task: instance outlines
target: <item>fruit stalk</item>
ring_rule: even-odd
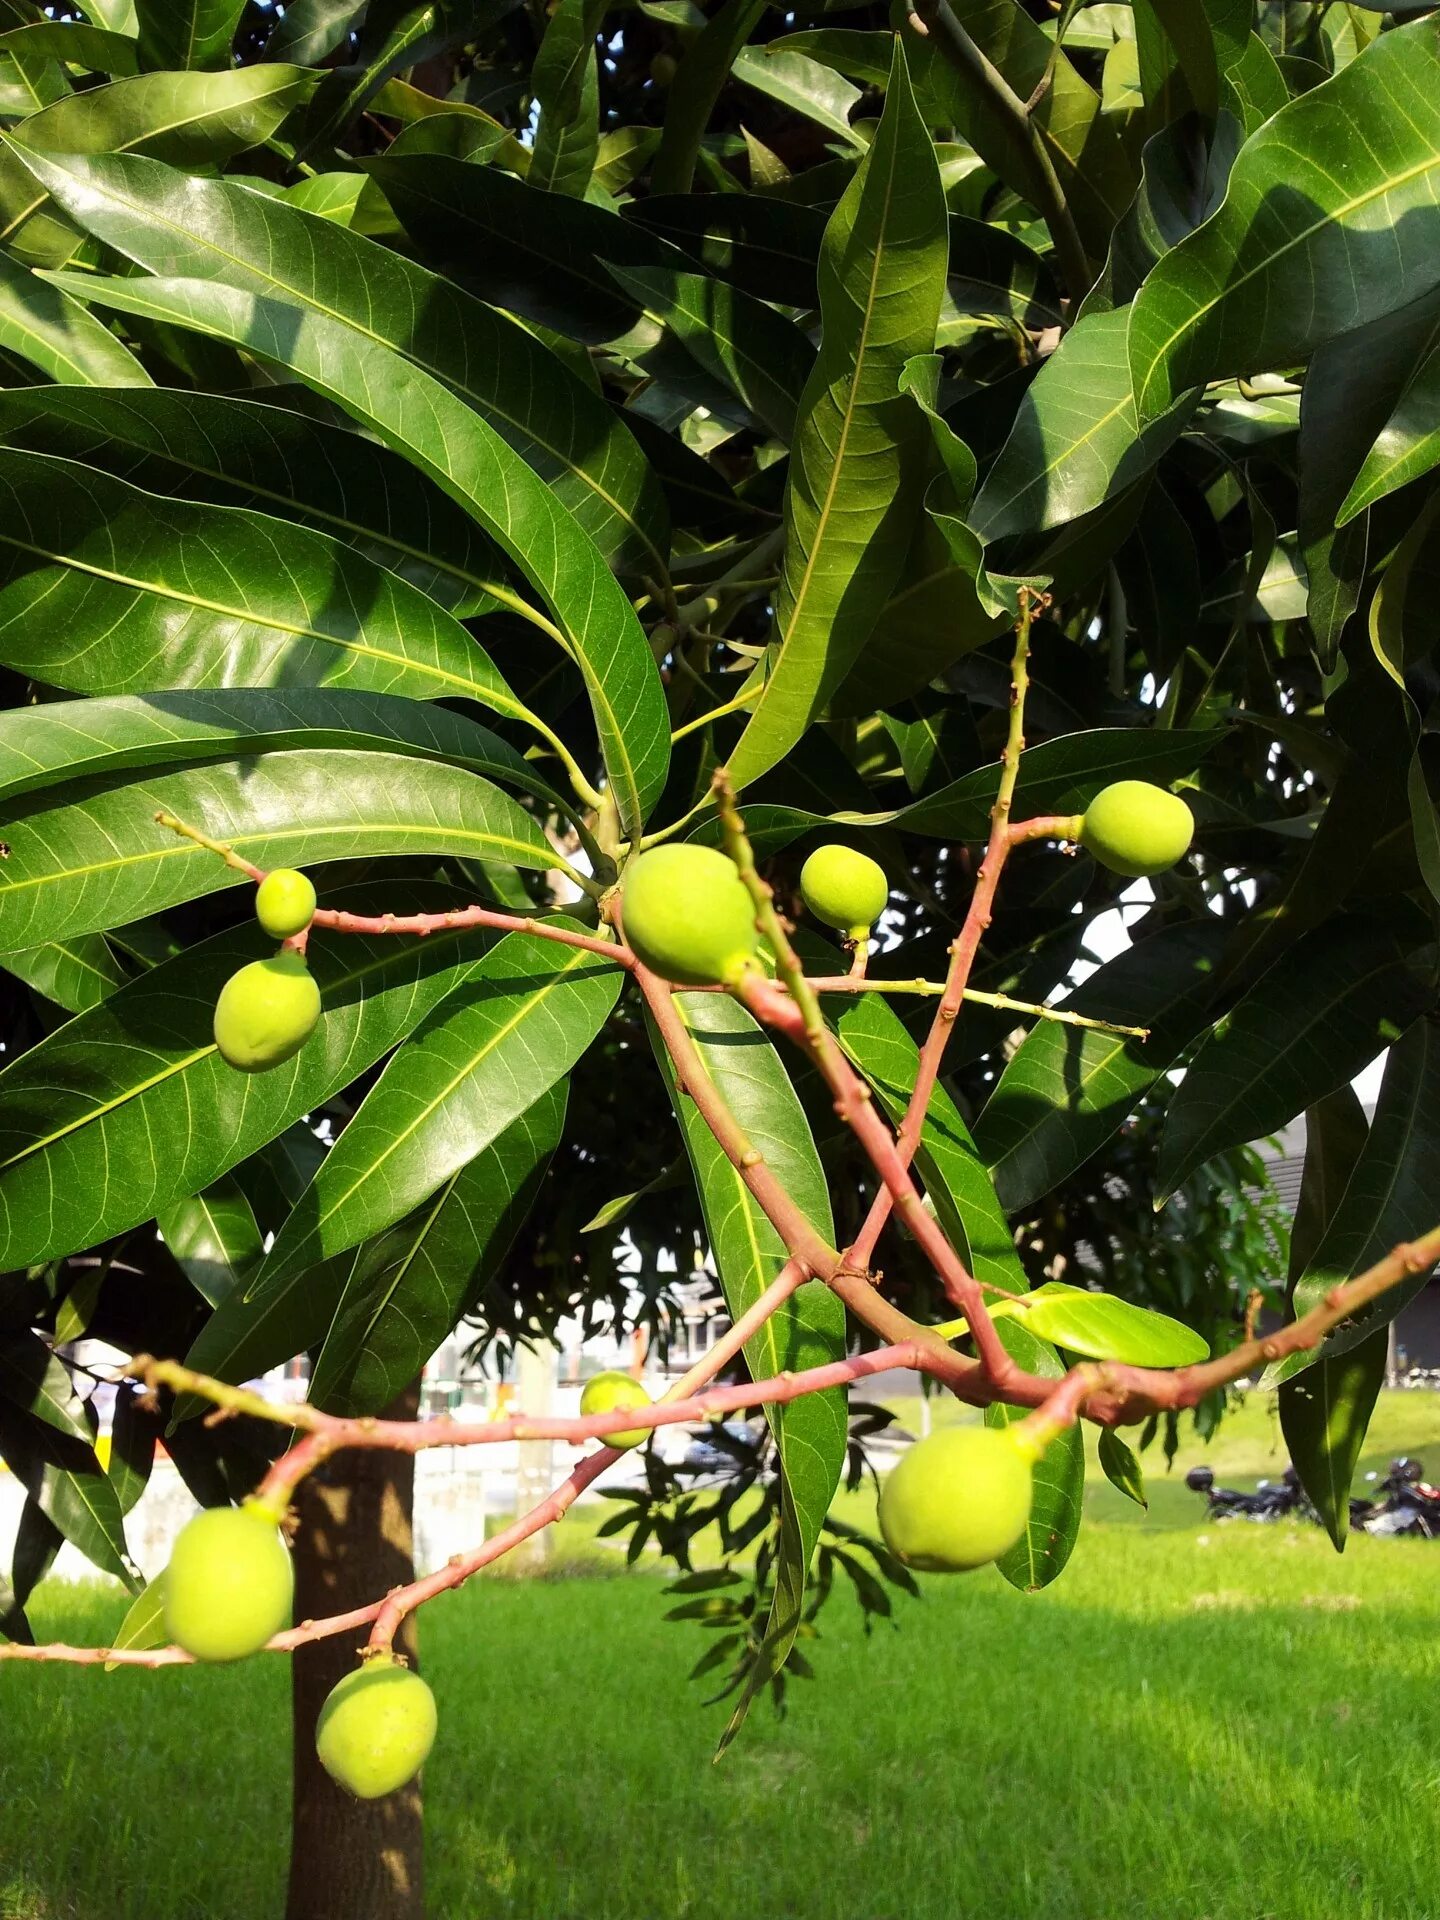
[[[938,1080],[945,1049],[961,1007],[982,937],[990,925],[995,894],[1006,859],[1017,837],[1011,828],[1010,813],[1024,746],[1024,716],[1027,691],[1030,630],[1034,612],[1047,604],[1046,597],[1021,587],[1012,670],[1009,724],[995,803],[992,808],[990,834],[965,919],[952,947],[946,985],[921,1052],[915,1083],[895,1143],[902,1164],[908,1168],[918,1145],[931,1094]],[[877,1194],[864,1224],[846,1257],[859,1266],[869,1265],[894,1200],[888,1185]]]

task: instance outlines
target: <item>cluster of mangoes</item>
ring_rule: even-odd
[[[257,1497],[236,1508],[210,1508],[195,1516],[179,1534],[163,1577],[164,1622],[171,1640],[203,1663],[230,1663],[257,1652],[290,1623],[293,1604],[293,1564],[278,1528],[279,1514]],[[357,1797],[372,1800],[399,1789],[416,1775],[433,1745],[437,1721],[435,1701],[428,1684],[392,1652],[371,1655],[334,1687],[322,1707],[316,1731],[317,1756],[339,1785]]]
[[[223,986],[214,1014],[214,1035],[218,1051],[231,1067],[249,1073],[268,1071],[291,1059],[309,1039],[319,1019],[322,1000],[303,953],[283,946],[274,956],[242,966]],[[310,926],[316,907],[316,891],[307,876],[295,869],[275,869],[266,875],[256,890],[256,915],[265,933],[283,942],[302,934]]]
[[[623,877],[623,920],[626,939],[644,965],[676,985],[735,985],[760,962],[754,905],[735,865],[724,853],[692,842],[655,846],[632,860]],[[293,1058],[314,1031],[321,1009],[320,995],[302,952],[285,945],[274,956],[243,966],[223,987],[215,1009],[214,1034],[219,1054],[236,1070],[252,1073],[270,1070]],[[1106,868],[1125,877],[1151,876],[1173,866],[1189,848],[1194,820],[1183,799],[1145,782],[1129,780],[1111,784],[1070,825],[1074,837]],[[801,870],[801,894],[810,913],[857,945],[867,940],[889,897],[887,875],[873,859],[840,842],[812,851]],[[314,887],[304,873],[278,868],[265,876],[256,891],[256,914],[266,933],[285,943],[309,928],[317,905]]]
[[[680,985],[735,985],[760,963],[754,904],[733,862],[722,852],[690,842],[657,846],[639,855],[625,871],[622,898],[624,935],[644,966]],[[1148,783],[1128,779],[1102,789],[1085,813],[1063,823],[1069,834],[1108,870],[1129,878],[1153,876],[1175,865],[1189,848],[1195,825],[1184,799]],[[867,940],[888,899],[886,873],[873,859],[842,843],[829,843],[810,853],[799,876],[802,897],[810,913],[857,945]]]

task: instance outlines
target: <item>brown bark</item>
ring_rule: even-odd
[[[292,1701],[294,1792],[286,1920],[424,1920],[422,1800],[419,1782],[378,1802],[357,1801],[337,1787],[317,1761],[314,1741],[317,1716],[330,1689],[355,1666],[360,1634],[323,1640],[300,1647],[293,1656]],[[300,1528],[295,1537],[296,1621],[329,1615],[371,1602],[413,1577],[413,1455],[382,1451],[341,1453],[301,1482],[296,1502]],[[416,1418],[419,1399],[418,1381],[386,1411],[390,1418]],[[416,1664],[415,1620],[412,1615],[396,1639],[396,1648]]]

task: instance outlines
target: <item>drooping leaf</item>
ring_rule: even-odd
[[[1183,394],[1167,412],[1138,430],[1126,348],[1127,310],[1088,315],[1070,331],[1025,394],[1011,432],[975,501],[969,521],[984,542],[1011,535],[1032,534],[1068,522],[1100,505],[1151,468],[1185,426],[1192,398]]]
[[[1032,1203],[1078,1167],[1113,1134],[1146,1091],[1155,1084],[1203,1025],[1223,942],[1218,927],[1201,925],[1162,931],[1109,962],[1074,992],[1065,1005],[1088,1016],[1151,1029],[1147,1040],[1040,1021],[1009,1061],[976,1124],[975,1135],[1003,1205],[1012,1211]]]
[[[1129,348],[1140,425],[1165,414],[1188,388],[1218,376],[1281,368],[1324,341],[1401,307],[1440,283],[1440,260],[1427,238],[1440,172],[1440,92],[1435,85],[1440,23],[1432,16],[1383,35],[1341,73],[1285,107],[1250,137],[1235,164],[1223,208],[1157,264],[1131,308]],[[1364,142],[1352,138],[1357,125],[1368,131]]]
[[[301,349],[293,308],[307,315],[303,333],[350,355],[356,369],[342,384],[355,391],[362,419],[387,396],[364,390],[363,369],[373,368],[376,387],[409,388],[423,401],[433,390],[419,374],[429,374],[452,391],[444,426],[433,408],[421,439],[445,442],[491,468],[475,472],[477,497],[497,496],[478,517],[525,571],[514,535],[522,533],[526,547],[562,542],[565,515],[573,517],[615,563],[664,572],[664,518],[652,478],[622,423],[525,328],[411,261],[329,221],[222,180],[201,181],[126,155],[86,161],[27,156],[27,163],[78,223],[160,277],[215,280],[286,305],[290,315],[270,357],[292,367]],[[565,514],[538,515],[539,483],[519,484],[523,469],[503,453],[510,447],[551,487]],[[410,437],[402,432],[398,450],[414,459]],[[262,350],[260,332],[241,343]],[[439,160],[425,155],[418,163],[430,170]],[[393,366],[380,347],[404,357]],[[509,543],[490,521],[504,522]]]
[[[251,1291],[275,1284],[393,1225],[498,1139],[587,1049],[613,1007],[624,978],[620,969],[601,956],[530,934],[511,934],[494,946],[421,1022],[366,1096],[278,1236]]]
[[[1407,962],[1407,949],[1396,929],[1360,915],[1327,924],[1297,943],[1248,991],[1199,1049],[1169,1107],[1157,1185],[1169,1194],[1214,1154],[1274,1132],[1295,1113],[1356,1075],[1407,1027],[1426,999],[1425,985]]]
[[[771,1042],[743,1008],[725,995],[677,995],[674,1003],[690,1031],[703,1066],[752,1140],[810,1221],[828,1238],[834,1233],[824,1177],[803,1111]],[[720,1743],[722,1752],[738,1732],[754,1698],[783,1667],[798,1630],[809,1563],[843,1466],[847,1439],[844,1393],[829,1389],[768,1411],[782,1462],[782,1529],[773,1600],[762,1649]],[[701,1207],[731,1316],[737,1319],[778,1275],[786,1259],[786,1249],[693,1106],[678,1090],[668,1055],[655,1043],[696,1178]],[[845,1311],[830,1290],[813,1280],[800,1289],[746,1344],[746,1361],[754,1379],[825,1363],[845,1352]]]
[[[1106,1428],[1101,1431],[1098,1448],[1099,1461],[1107,1478],[1116,1489],[1143,1509],[1148,1509],[1148,1500],[1145,1493],[1143,1471],[1138,1456],[1113,1429]]]
[[[0,966],[69,1012],[79,1012],[98,1004],[128,978],[103,936],[91,933],[62,941],[51,941],[19,952],[0,954]]]
[[[110,1643],[113,1650],[147,1650],[164,1646],[170,1642],[164,1619],[165,1598],[164,1571],[135,1597]],[[121,1663],[105,1661],[105,1671],[113,1671]]]
[[[0,1398],[0,1455],[45,1518],[99,1569],[122,1580],[133,1592],[140,1586],[126,1551],[123,1521],[116,1494],[95,1456],[88,1428],[83,1439],[63,1435],[34,1416],[23,1413],[10,1402]]]
[[[535,1200],[564,1125],[567,1086],[562,1081],[551,1086],[487,1147],[454,1174],[415,1213],[360,1250],[315,1364],[309,1391],[312,1400],[330,1411],[359,1415],[378,1413],[416,1376],[470,1302],[489,1271],[500,1261]]]
[[[157,311],[250,347],[291,369],[363,420],[469,509],[530,579],[548,605],[584,678],[623,824],[636,835],[665,782],[669,761],[668,729],[658,672],[634,611],[595,548],[539,481],[470,410],[414,368],[383,349],[366,347],[351,329],[209,282],[111,281],[103,286],[107,304]]]
[[[65,96],[26,119],[0,154],[0,220],[10,248],[24,262],[50,267],[69,259],[80,244],[78,232],[47,205],[50,194],[29,168],[29,150],[75,154],[147,153],[178,167],[211,167],[267,140],[314,85],[314,76],[294,67],[268,65],[211,73],[149,72]]]
[[[1072,1425],[1056,1435],[1035,1467],[1032,1510],[1023,1537],[995,1563],[1008,1583],[1024,1592],[1040,1591],[1061,1574],[1072,1552],[1081,1522],[1084,1479],[1084,1446],[1078,1426]],[[1002,1345],[1019,1365],[1043,1378],[1060,1379],[1066,1370],[1052,1347],[1031,1333],[1023,1322],[1013,1317],[995,1321]],[[997,1403],[985,1409],[985,1425],[1000,1428],[1023,1417],[1024,1410]]]
[[[42,1338],[33,1333],[18,1333],[0,1338],[0,1396],[25,1413],[65,1436],[89,1447],[92,1437],[69,1371]]]
[[[393,754],[291,752],[226,762],[138,782],[27,816],[8,827],[10,855],[0,866],[0,913],[8,938],[24,946],[124,924],[178,903],[247,881],[213,853],[156,821],[163,812],[231,845],[263,869],[369,855],[423,852],[545,869],[559,858],[530,814],[480,776],[436,762],[422,764]]]
[[[933,146],[917,112],[898,45],[895,68],[876,138],[827,227],[821,266],[822,351],[804,391],[786,495],[786,546],[765,682],[729,764],[738,786],[757,778],[791,748],[861,651],[903,561],[926,469],[926,425],[897,386],[904,364],[932,348],[947,258],[944,200]]]
[[[249,1201],[233,1176],[226,1176],[200,1193],[179,1198],[157,1212],[157,1225],[166,1244],[198,1292],[214,1308],[239,1286],[243,1286],[264,1255],[264,1242]]]
[[[289,1064],[258,1078],[235,1074],[216,1056],[212,1029],[214,1002],[226,977],[266,949],[255,931],[224,933],[155,968],[17,1058],[0,1077],[0,1270],[16,1269],[97,1242],[146,1220],[176,1197],[201,1190],[349,1082],[399,1041],[473,964],[473,937],[439,932],[422,941],[370,936],[312,942],[309,959],[325,1008],[313,1038]]]
[[[539,110],[528,180],[536,187],[580,197],[584,194],[594,170],[600,137],[595,39],[605,10],[603,0],[558,0],[549,15],[532,73],[532,87]]]
[[[1418,361],[1373,444],[1336,518],[1342,526],[1368,507],[1404,485],[1431,472],[1440,461],[1440,345],[1434,344],[1438,321],[1427,332],[1426,341],[1429,351]]]
[[[1373,1119],[1356,1158],[1342,1170],[1343,1190],[1326,1220],[1324,1230],[1294,1283],[1291,1306],[1297,1319],[1321,1303],[1332,1288],[1360,1274],[1396,1247],[1433,1226],[1436,1209],[1432,1169],[1440,1152],[1440,1028],[1429,1016],[1418,1019],[1390,1050]],[[1428,1273],[1410,1276],[1327,1335],[1319,1348],[1291,1355],[1269,1369],[1262,1384],[1278,1384],[1309,1372],[1322,1362],[1357,1352],[1386,1327],[1427,1284]]]
[[[1029,1331],[1056,1347],[1083,1357],[1154,1368],[1176,1368],[1208,1358],[1209,1348],[1204,1339],[1176,1319],[1103,1292],[1094,1292],[1057,1282],[1046,1282],[1027,1295],[1021,1319]]]

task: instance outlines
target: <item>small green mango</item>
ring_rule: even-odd
[[[278,1531],[274,1514],[258,1501],[247,1501],[238,1508],[208,1508],[191,1519],[177,1537],[165,1575],[163,1616],[168,1636],[199,1661],[218,1663],[234,1661],[256,1652],[289,1624],[293,1602],[292,1561]]]
[[[617,1370],[608,1370],[594,1376],[585,1384],[581,1394],[580,1409],[582,1416],[591,1416],[625,1408],[652,1404],[651,1397],[642,1385],[628,1374]],[[623,1430],[603,1436],[603,1444],[616,1449],[624,1450],[643,1443],[652,1429],[642,1428]]]
[[[655,847],[639,855],[624,872],[622,901],[624,937],[644,965],[667,980],[684,985],[730,984],[756,962],[757,939],[754,904],[731,860],[717,849],[687,843]]]
[[[883,911],[890,891],[884,870],[873,859],[842,843],[830,843],[813,851],[803,865],[800,878],[801,893],[809,910],[825,924],[845,932],[852,940],[863,940]]]
[[[319,1760],[338,1785],[359,1799],[372,1800],[396,1791],[414,1778],[430,1753],[437,1729],[436,1703],[430,1686],[394,1655],[377,1655],[343,1678],[327,1696],[317,1721],[316,1747]]]
[[[214,1039],[221,1055],[231,1067],[244,1072],[262,1072],[281,1065],[296,1054],[312,1034],[321,1013],[321,996],[302,955],[288,950],[241,968],[222,987],[214,1015]]]
[[[315,887],[306,875],[292,868],[277,868],[267,874],[258,887],[255,900],[257,918],[266,933],[279,940],[289,939],[308,928],[313,918],[316,906]]]
[[[997,1559],[1020,1539],[1030,1516],[1034,1474],[1027,1448],[1005,1428],[966,1426],[942,1429],[910,1448],[882,1484],[879,1506],[880,1529],[891,1552],[906,1565],[924,1571],[968,1571]]]
[[[1196,825],[1190,808],[1182,798],[1152,784],[1134,779],[1111,784],[1098,794],[1081,819],[1079,841],[1106,869],[1126,877],[1151,877],[1172,867],[1187,853]]]

